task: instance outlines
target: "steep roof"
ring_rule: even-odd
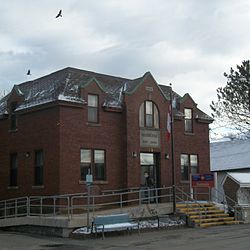
[[[58,100],[77,103],[86,103],[79,94],[79,88],[84,88],[93,81],[95,81],[105,95],[105,100],[103,104],[104,107],[121,108],[122,106],[122,94],[133,94],[139,86],[143,83],[145,78],[151,75],[150,72],[146,72],[143,76],[135,79],[131,79],[107,75],[94,72],[68,67],[37,79],[19,84],[14,86],[11,92],[15,91],[16,94],[23,97],[24,101],[15,109],[17,111],[43,104],[53,102]],[[9,96],[9,94],[0,100],[0,117],[8,114],[7,109],[7,103]],[[160,85],[156,83],[163,95],[168,100],[170,100],[170,87],[165,85]],[[202,121],[204,120],[210,123],[213,119],[201,111],[199,109],[197,114]],[[182,97],[173,91],[173,95],[179,104],[186,95]],[[174,112],[181,117],[184,115],[180,112],[179,113],[178,108]]]
[[[211,167],[211,171],[222,171],[233,170],[250,168],[250,139],[246,140],[235,140],[231,141],[215,142],[210,144],[210,149]]]
[[[120,101],[121,92],[132,92],[136,85],[142,78],[135,79],[133,80],[124,78],[101,74],[94,72],[68,67],[32,81],[25,82],[14,86],[14,89],[24,96],[24,102],[16,108],[19,110],[46,103],[58,100],[62,100],[71,102],[84,103],[85,101],[79,95],[79,87],[85,87],[91,80],[95,80],[106,95],[105,105],[109,105],[120,106]],[[0,100],[0,114],[6,113],[7,102],[8,96]]]

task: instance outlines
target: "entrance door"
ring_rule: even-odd
[[[156,154],[150,153],[140,153],[141,176],[141,187],[144,191],[145,190],[142,194],[144,201],[148,202],[155,202],[155,190],[153,189],[157,188],[157,172],[156,158]]]

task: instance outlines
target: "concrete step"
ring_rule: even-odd
[[[241,223],[241,221],[238,221],[234,220],[234,217],[230,217],[228,213],[227,213],[223,210],[218,209],[214,204],[207,202],[209,203],[181,203],[176,205],[177,209],[182,213],[187,215],[191,224],[189,225],[195,225],[203,228],[222,225],[232,225]]]
[[[193,220],[195,219],[202,218],[209,218],[220,217],[224,217],[222,218],[227,217],[229,217],[229,214],[225,213],[217,213],[219,214],[214,214],[198,215],[190,215],[189,218]]]
[[[208,206],[210,207],[195,207],[181,208],[179,210],[184,213],[186,212],[195,211],[202,211],[213,210],[217,210],[217,208],[213,206]]]
[[[234,217],[218,217],[216,218],[208,218],[194,219],[193,221],[197,224],[207,223],[211,222],[215,222],[230,221],[234,221]]]
[[[214,206],[212,203],[177,203],[176,206],[177,208],[181,208],[194,207],[201,207],[201,206],[205,207]]]
[[[234,221],[227,221],[215,222],[203,223],[199,225],[200,227],[204,228],[214,226],[225,225],[229,225],[240,224],[241,222],[242,221],[238,221],[232,220]]]
[[[187,215],[196,215],[200,216],[198,215],[214,214],[224,214],[224,211],[223,210],[215,209],[213,210],[207,210],[193,211],[189,211],[184,213]]]

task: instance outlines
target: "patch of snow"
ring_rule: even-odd
[[[116,108],[119,107],[117,108],[121,107],[120,103],[117,101],[106,101],[103,103],[103,107],[114,107]]]
[[[125,92],[126,92],[128,88],[128,84],[129,83],[125,82],[122,88],[122,91]]]
[[[15,85],[15,89],[18,94],[21,95],[25,95],[23,93],[17,85]]]
[[[118,101],[121,105],[122,101],[123,94],[126,90],[124,89],[128,87],[126,87],[126,82],[122,87],[119,92],[119,96]]]
[[[25,101],[28,101],[31,97],[31,92],[30,90],[26,98],[25,97]]]
[[[105,231],[120,231],[125,229],[123,228],[129,228],[136,229],[138,228],[138,224],[136,223],[118,223],[114,224],[109,224],[105,225]],[[96,226],[97,232],[101,232],[103,227],[102,228],[102,224],[101,226]]]
[[[83,99],[75,97],[70,96],[66,96],[61,94],[58,96],[58,100],[67,101],[79,103],[85,103],[85,101]]]
[[[34,94],[33,98],[37,98],[36,99],[40,98],[40,99],[46,96],[46,92],[48,91],[43,90],[39,92],[38,90],[38,92]]]
[[[83,228],[79,228],[73,231],[74,234],[91,234],[91,229],[89,229],[86,227],[81,227]]]
[[[184,225],[186,224],[184,220],[178,219],[179,220],[174,220],[168,217],[164,218],[163,217],[162,222],[160,219],[159,226],[161,228],[165,228],[179,226]],[[139,222],[139,228],[142,229],[153,229],[158,228],[158,224],[157,220],[151,219],[146,219],[148,220],[143,220]],[[121,224],[120,227],[116,224],[106,225],[105,227],[105,231],[106,229],[109,231],[119,231],[125,227],[126,227],[125,223],[119,223]],[[91,229],[89,229],[86,227],[81,227],[83,228],[79,228],[73,231],[74,234],[89,234],[91,233]],[[136,225],[132,228],[135,230],[137,230],[137,223],[134,224]]]
[[[5,102],[1,102],[0,104],[0,108],[1,108],[5,107],[6,103]]]
[[[45,99],[38,101],[27,103],[25,103],[21,105],[17,108],[16,107],[15,111],[19,111],[24,109],[33,107],[43,104],[49,103],[55,100],[51,98],[47,98],[49,99]]]
[[[77,92],[78,90],[79,85],[78,87],[78,85],[75,85],[71,86],[70,90],[69,88],[70,91]]]
[[[71,73],[68,73],[68,74],[65,80],[65,84],[64,88],[63,93],[64,94],[68,86],[68,84],[70,81]]]

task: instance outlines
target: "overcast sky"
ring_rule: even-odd
[[[209,106],[212,100],[216,100],[216,88],[226,85],[226,79],[222,74],[243,61],[249,59],[250,49],[250,0],[101,0],[0,0],[0,94],[11,89],[16,84],[37,78],[68,66],[128,78],[136,78],[142,76],[145,72],[150,71],[158,83],[167,85],[171,82],[175,91],[182,95],[188,92],[198,104],[198,107],[209,114],[211,113]],[[62,9],[63,18],[54,18],[60,9]],[[32,76],[26,76],[27,69],[31,70]]]

